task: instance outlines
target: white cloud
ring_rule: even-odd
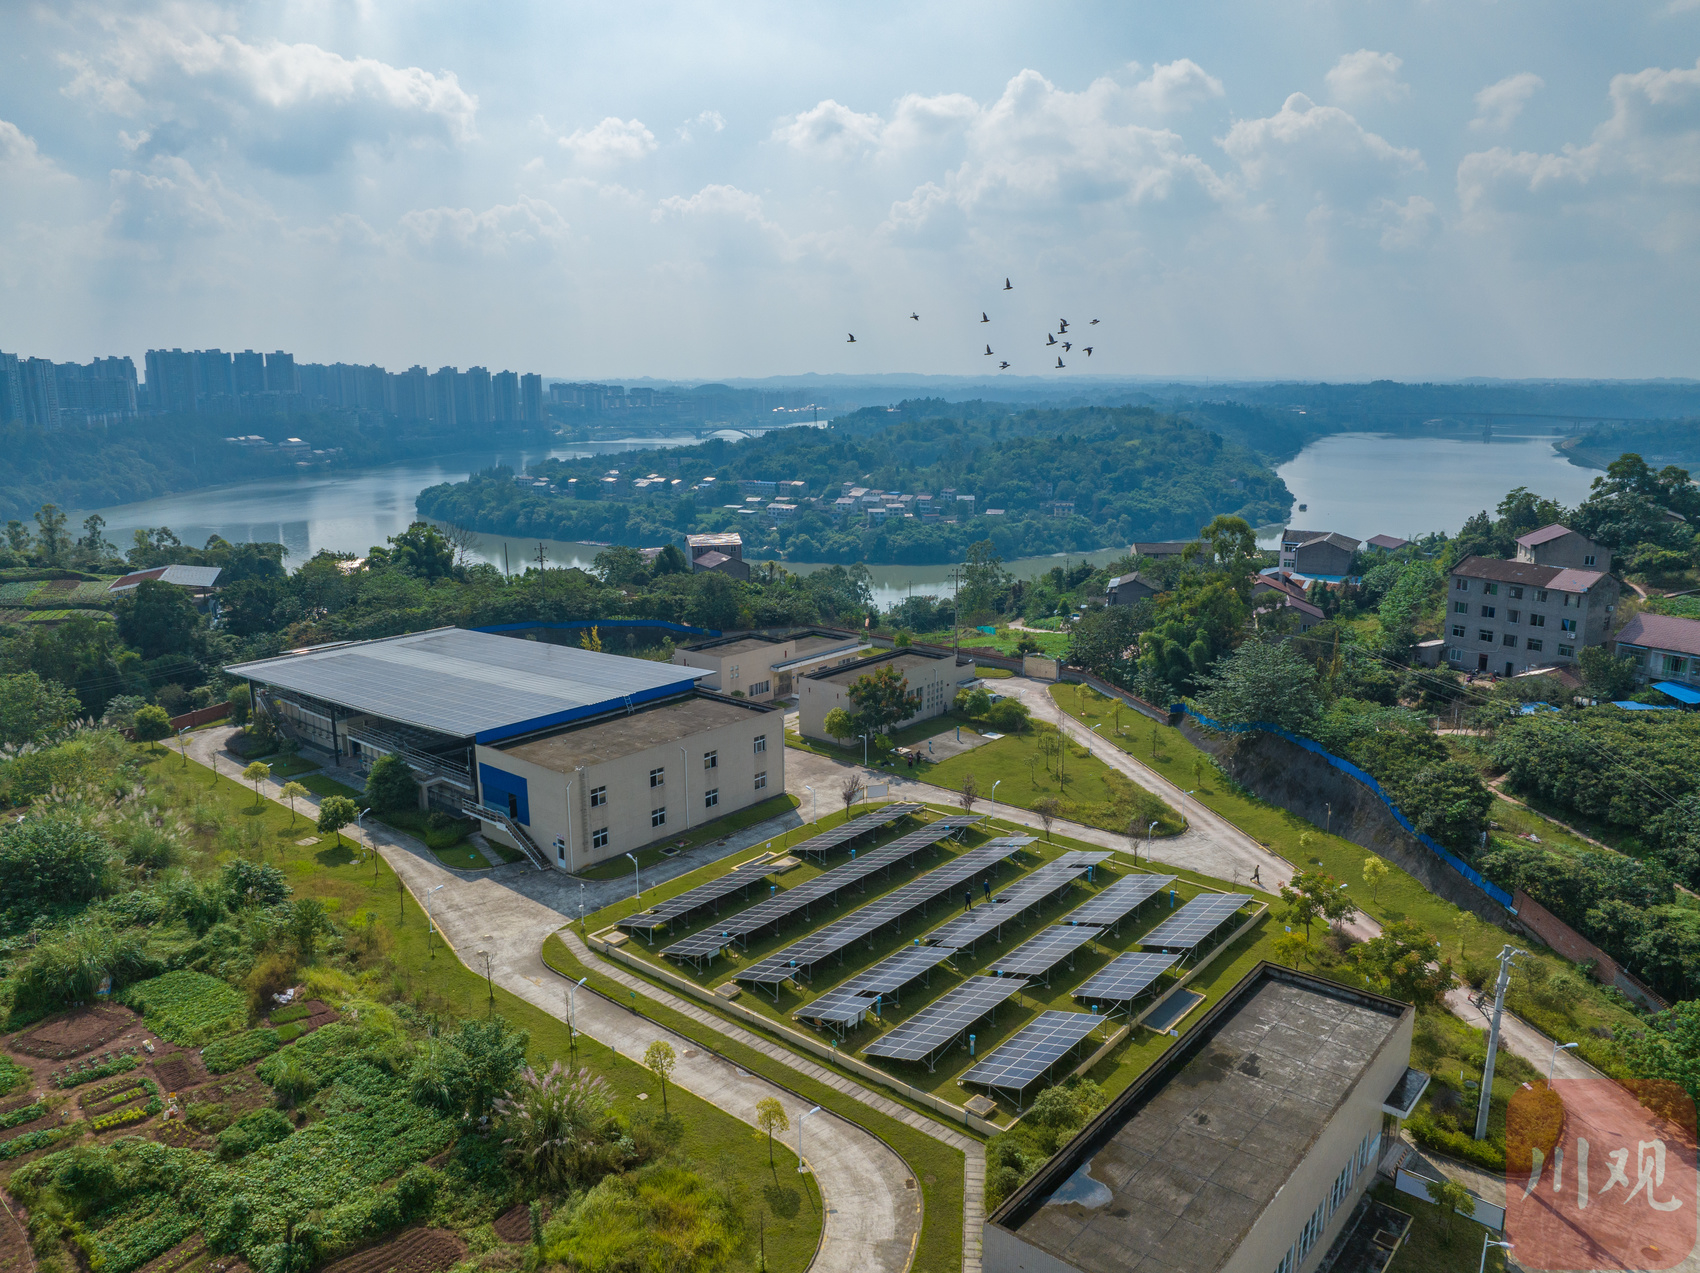
[[[1411,195],[1402,204],[1390,199],[1377,200],[1373,211],[1381,218],[1384,227],[1380,236],[1380,246],[1389,251],[1414,249],[1429,240],[1436,218],[1436,207],[1432,201],[1419,195]]]
[[[625,121],[609,116],[590,129],[580,129],[559,139],[559,146],[570,151],[582,162],[605,165],[636,161],[648,155],[658,147],[652,132],[635,118]]]
[[[1474,97],[1478,115],[1469,122],[1472,129],[1502,130],[1508,127],[1521,113],[1532,96],[1544,86],[1544,79],[1531,72],[1520,72],[1507,77],[1478,91]]]
[[[501,254],[558,243],[565,238],[570,226],[550,203],[522,195],[515,204],[494,206],[479,212],[463,207],[438,207],[411,211],[403,215],[399,225],[405,237],[423,248],[458,253]]]
[[[4,173],[8,183],[12,182],[69,180],[68,175],[63,173],[53,162],[41,154],[35,141],[11,122],[0,119],[0,173]]]
[[[143,121],[154,153],[168,154],[232,143],[264,165],[292,173],[323,170],[358,146],[385,148],[404,142],[464,143],[475,136],[477,98],[462,88],[453,72],[394,66],[370,57],[346,57],[311,43],[246,42],[230,31],[209,29],[183,8],[152,17],[108,17],[103,24],[104,44],[96,54],[66,53],[61,60],[75,72],[62,91],[99,109]]]
[[[748,221],[767,227],[772,227],[763,214],[762,197],[727,184],[710,184],[690,197],[672,196],[661,199],[651,217],[652,221],[660,222],[669,214],[688,217],[703,216],[724,216]]]
[[[704,129],[717,133],[723,132],[727,124],[724,118],[718,111],[704,110],[693,119],[687,120],[677,128],[677,134],[683,142],[690,142],[697,131]]]
[[[1134,86],[1132,91],[1135,100],[1151,111],[1163,114],[1173,113],[1189,109],[1206,101],[1224,97],[1224,87],[1219,79],[1209,74],[1188,57],[1169,63],[1155,65],[1149,78]]]
[[[1380,136],[1363,128],[1353,116],[1338,107],[1317,105],[1302,93],[1293,93],[1274,117],[1237,121],[1219,143],[1239,164],[1250,186],[1260,186],[1277,174],[1307,174],[1317,178],[1367,172],[1381,173],[1422,169],[1424,163],[1418,150],[1395,147]]]
[[[831,99],[825,99],[811,109],[785,119],[774,129],[773,140],[784,142],[798,152],[836,159],[855,157],[878,145],[885,123],[878,114],[861,114]]]
[[[1409,85],[1399,80],[1398,75],[1403,60],[1393,54],[1361,49],[1342,56],[1325,77],[1332,98],[1349,106],[1362,106],[1379,102],[1399,100],[1409,95]]]

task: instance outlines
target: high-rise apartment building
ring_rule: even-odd
[[[31,357],[20,361],[20,376],[22,383],[26,422],[44,428],[58,428],[61,422],[55,368],[51,360]]]
[[[429,403],[429,418],[443,425],[453,425],[457,423],[457,382],[459,378],[457,370],[451,366],[444,366],[431,376],[431,391]]]
[[[530,422],[539,422],[543,420],[543,384],[541,375],[534,373],[528,373],[520,376],[520,419]]]
[[[23,394],[20,361],[16,355],[0,352],[0,425],[24,420]]]
[[[168,350],[148,350],[145,357],[146,379],[152,409],[172,412],[194,412],[196,408],[196,396],[195,355],[178,349]]]
[[[210,410],[213,400],[235,397],[231,355],[216,349],[208,349],[194,352],[196,389],[200,410]]]
[[[508,370],[504,370],[491,377],[493,419],[502,422],[516,421],[520,419],[520,388],[518,375]]]
[[[137,379],[134,364],[128,356],[94,359],[90,364],[58,363],[54,368],[60,414],[73,413],[89,418],[132,415],[137,409]]]
[[[461,378],[466,388],[467,409],[464,415],[459,417],[463,423],[487,423],[496,418],[493,411],[491,374],[485,367],[475,366],[468,369]]]
[[[239,396],[263,393],[266,389],[265,361],[263,355],[251,350],[246,350],[233,356],[233,371],[234,393]]]
[[[279,393],[295,393],[300,391],[293,354],[277,351],[265,356],[265,389],[270,392]]]

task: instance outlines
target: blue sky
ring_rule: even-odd
[[[507,366],[578,378],[754,376],[808,371],[982,373],[1006,357],[1019,374],[1051,367],[1044,334],[1066,316],[1095,349],[1068,355],[1068,373],[1329,378],[1700,376],[1700,0],[1071,4],[383,4],[34,4],[0,1],[0,348],[66,359],[164,346],[287,349],[308,360]]]

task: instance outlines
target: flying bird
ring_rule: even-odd
[[[1060,319],[1059,334],[1066,333],[1069,325],[1067,319]]]
[[[1061,369],[1065,366],[1060,356],[1058,356],[1056,364],[1056,368]]]
[[[847,343],[856,343],[856,339],[852,333],[848,334],[848,339]]]
[[[1100,321],[1095,318],[1091,320],[1089,325],[1098,325]]]
[[[1012,285],[1009,279],[1006,276],[1006,281],[1003,290],[1012,290]]]
[[[1001,361],[999,365],[999,369],[1006,369],[1011,365],[1006,361]]]
[[[1055,345],[1058,343],[1055,338],[1054,335],[1048,334],[1046,345]]]
[[[985,347],[985,356],[992,356],[993,352],[990,347],[988,343]]]
[[[1070,351],[1072,347],[1072,343],[1065,341],[1061,343],[1065,351]]]
[[[1085,353],[1090,357],[1093,351],[1093,347],[1089,346],[1083,348]]]
[[[917,312],[912,312],[910,316],[912,320],[918,321],[920,316]]]
[[[983,310],[981,322],[984,323],[989,323],[989,318]]]

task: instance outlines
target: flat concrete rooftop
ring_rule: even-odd
[[[883,665],[889,665],[904,673],[918,668],[935,666],[941,663],[950,666],[949,656],[934,656],[918,653],[897,653],[892,655],[868,657],[842,669],[813,674],[812,679],[828,681],[847,686]]]
[[[757,709],[700,693],[648,707],[586,726],[570,727],[502,747],[502,752],[558,772],[571,773],[576,767],[602,763],[725,725],[750,721],[752,714],[766,715]],[[772,714],[776,730],[783,731],[783,716]],[[774,737],[772,746],[783,746],[783,737]]]
[[[1233,1253],[1401,1022],[1400,1005],[1302,977],[1264,976],[1197,1029],[1198,1037],[1176,1046],[1193,1053],[1176,1068],[1159,1061],[1152,1076],[1119,1099],[1034,1181],[1042,1189],[1013,1199],[1008,1215],[993,1218],[1028,1242],[1089,1273],[1214,1273]]]
[[[685,647],[690,652],[719,657],[736,656],[785,644],[785,640],[762,636],[752,636],[725,642],[714,642]]]

